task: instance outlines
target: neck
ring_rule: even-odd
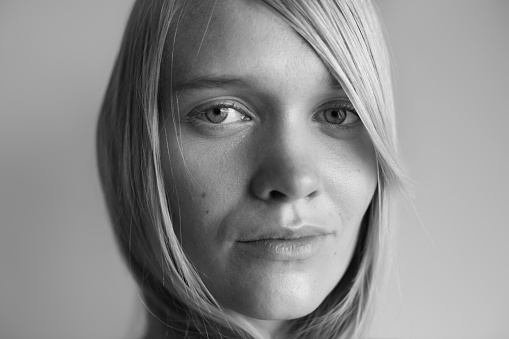
[[[260,320],[241,315],[237,313],[235,315],[241,318],[253,327],[255,331],[260,335],[256,338],[263,339],[280,339],[284,338],[288,330],[288,320]],[[141,339],[159,339],[165,337],[170,333],[171,333],[170,337],[175,338],[187,337],[188,332],[183,335],[183,330],[179,331],[178,329],[172,327],[168,327],[169,322],[166,323],[149,313],[146,314],[145,334]]]
[[[283,335],[286,334],[288,321],[286,320],[262,320],[245,317],[242,317],[247,321],[261,334],[263,339],[276,339],[283,338]]]

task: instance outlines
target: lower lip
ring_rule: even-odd
[[[243,242],[239,242],[241,249],[256,257],[274,260],[280,260],[284,261],[295,260],[304,260],[313,257],[321,248],[325,240],[327,235],[304,237],[296,239],[267,239],[255,241]]]

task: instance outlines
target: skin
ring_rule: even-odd
[[[225,307],[245,317],[270,337],[282,329],[287,320],[304,316],[315,310],[341,279],[351,259],[361,222],[376,189],[376,163],[374,150],[368,135],[353,109],[348,110],[345,122],[338,124],[325,119],[325,114],[350,101],[308,44],[285,23],[262,5],[253,1],[235,1],[219,0],[213,9],[210,2],[196,2],[179,23],[176,42],[168,49],[173,51],[173,68],[169,57],[164,65],[162,107],[166,113],[161,140],[163,167],[175,231],[188,255],[216,299]],[[244,242],[259,235],[288,229],[297,233],[305,226],[323,233],[312,255],[296,258],[275,258],[263,250],[248,251]],[[222,123],[214,123],[206,119],[218,112],[218,105],[235,105],[222,109],[229,115]],[[179,110],[171,114],[172,100]]]

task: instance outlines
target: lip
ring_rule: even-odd
[[[254,241],[238,242],[240,249],[248,254],[257,258],[262,258],[270,260],[280,261],[303,260],[311,258],[319,252],[328,235],[321,235],[317,236],[312,236],[290,239],[263,239]]]
[[[296,228],[282,228],[259,234],[237,241],[239,248],[246,253],[257,258],[261,258],[278,261],[301,260],[309,259],[319,252],[323,244],[332,233],[320,228],[312,226],[304,226]]]
[[[270,228],[266,230],[259,230],[258,232],[246,235],[241,237],[236,241],[243,242],[251,242],[263,240],[295,240],[301,238],[313,237],[327,235],[333,232],[321,227],[307,225],[303,225],[301,226],[294,226],[280,227]]]

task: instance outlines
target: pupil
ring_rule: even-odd
[[[213,111],[213,114],[217,116],[217,115],[221,115],[221,109],[217,108],[216,107]]]

